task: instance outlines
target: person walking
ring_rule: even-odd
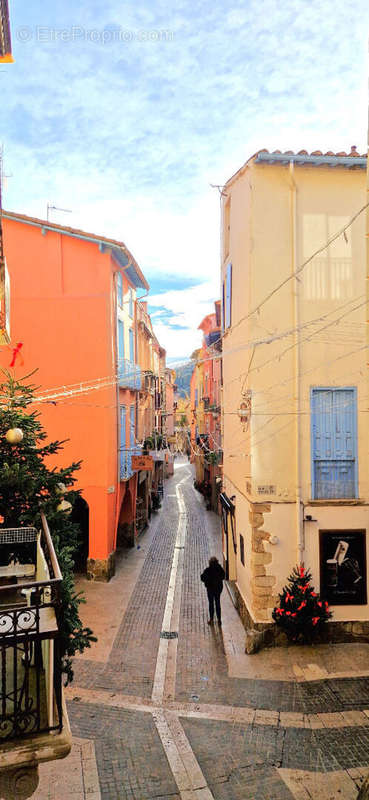
[[[219,563],[217,558],[213,556],[209,560],[209,566],[205,569],[201,575],[201,580],[205,585],[207,592],[209,607],[209,617],[208,624],[212,626],[214,619],[214,604],[219,625],[221,626],[221,614],[220,597],[223,587],[223,581],[225,578],[225,573],[223,568]]]

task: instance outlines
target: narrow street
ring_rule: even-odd
[[[206,592],[199,578],[211,555],[221,556],[220,518],[205,510],[203,498],[193,489],[193,471],[187,460],[176,460],[174,477],[166,481],[163,508],[154,516],[149,530],[140,538],[138,549],[123,552],[115,577],[107,584],[81,582],[89,601],[82,615],[99,637],[98,643],[75,661],[75,681],[66,691],[69,717],[75,743],[68,759],[40,766],[40,785],[34,796],[38,800],[67,798],[93,800],[275,800],[355,799],[361,780],[369,768],[369,645],[345,645],[265,650],[251,657],[243,653],[244,632],[227,590],[222,593],[223,628],[207,626]]]

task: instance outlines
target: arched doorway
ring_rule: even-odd
[[[78,495],[73,505],[73,509],[71,513],[71,521],[80,526],[80,544],[75,557],[75,564],[74,571],[80,573],[86,573],[87,569],[87,561],[89,553],[89,507],[84,498]]]

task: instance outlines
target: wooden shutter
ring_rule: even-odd
[[[312,453],[313,495],[314,499],[347,498],[353,498],[357,496],[357,476],[356,392],[355,388],[350,388],[312,389]]]

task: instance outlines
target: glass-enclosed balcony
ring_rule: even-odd
[[[127,388],[139,391],[141,388],[141,368],[128,359],[118,359],[118,383],[121,388]]]

